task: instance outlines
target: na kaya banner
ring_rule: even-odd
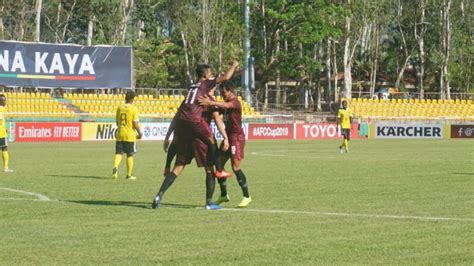
[[[28,43],[24,42],[0,41],[0,85],[9,86],[48,87],[54,88],[59,87],[90,88],[131,88],[132,76],[132,48],[123,46],[85,46],[65,44]]]

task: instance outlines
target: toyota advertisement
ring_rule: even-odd
[[[340,128],[338,128],[336,124],[320,123],[318,124],[296,124],[296,139],[329,139],[340,138],[342,137]],[[351,138],[358,138],[358,124],[353,124],[351,127]]]

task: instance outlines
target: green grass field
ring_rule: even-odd
[[[165,194],[162,208],[153,211],[149,206],[161,183],[165,155],[159,142],[140,142],[135,162],[136,181],[124,180],[125,160],[121,164],[119,180],[109,179],[115,143],[14,143],[9,146],[12,173],[0,173],[0,265],[25,264],[268,264],[474,264],[474,142],[467,140],[353,140],[350,154],[338,154],[339,141],[248,141],[243,166],[254,202],[248,209],[240,210],[232,208],[241,200],[241,192],[234,177],[229,182],[230,203],[223,204],[226,210],[210,211],[203,210],[205,187],[204,171],[191,164]],[[49,201],[34,200],[40,195],[24,194],[30,192],[50,197]]]

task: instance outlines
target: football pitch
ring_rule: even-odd
[[[474,264],[474,143],[469,140],[352,140],[350,154],[339,154],[338,141],[248,141],[246,147],[246,155],[242,168],[247,177],[253,202],[247,209],[235,209],[242,196],[235,177],[228,180],[228,188],[231,202],[223,204],[224,211],[204,211],[205,185],[204,170],[197,168],[193,162],[166,193],[161,208],[152,211],[151,202],[163,180],[162,173],[165,156],[161,142],[139,142],[135,163],[136,180],[125,180],[125,159],[121,164],[118,181],[110,178],[114,147],[114,142],[50,143],[14,143],[9,146],[11,173],[0,173],[0,265],[31,264],[268,264]],[[216,185],[215,197],[220,192]]]

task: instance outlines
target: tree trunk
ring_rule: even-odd
[[[326,87],[324,95],[325,95],[325,101],[328,106],[331,100],[330,98],[332,89],[331,76],[331,39],[329,38],[327,39],[326,56]]]
[[[89,15],[88,25],[87,38],[87,45],[90,46],[92,45],[93,30],[95,17],[94,15]]]
[[[279,66],[277,66],[276,73],[276,91],[275,102],[277,107],[280,107],[281,101],[281,83],[280,85],[281,79]],[[275,60],[279,60],[280,48],[280,37],[279,30],[278,28],[275,34],[276,43],[275,56],[277,59]]]
[[[74,13],[74,9],[76,5],[76,0],[74,0],[70,10],[67,15],[65,23],[62,31],[62,35],[61,38],[60,43],[63,43],[65,39],[66,33],[70,19],[73,13]]]
[[[308,108],[307,104],[306,93],[306,88],[304,80],[304,69],[299,69],[299,93],[299,103],[304,105],[305,110],[306,109]],[[303,44],[300,42],[299,41],[298,47],[299,53],[299,57],[302,62],[303,59]]]
[[[207,22],[208,22],[208,0],[201,0],[202,2],[202,62],[207,64],[209,60],[208,41],[208,34],[209,26]]]
[[[269,97],[268,93],[269,95],[268,85],[269,84],[265,83],[264,101],[264,103],[263,110],[266,111],[268,110],[268,95]]]
[[[333,41],[333,48],[332,46],[333,52],[333,66],[334,84],[334,103],[338,102],[339,98],[338,78],[337,57],[336,48],[336,43],[337,42]],[[332,111],[332,106],[330,106],[331,108]]]
[[[143,20],[140,20],[138,30],[137,36],[137,40],[142,40],[144,34],[145,24]]]
[[[5,39],[4,33],[4,29],[3,18],[2,19],[3,15],[4,6],[1,6],[0,9],[0,39]]]
[[[187,41],[185,35],[183,31],[181,31],[181,37],[183,44],[184,53],[185,59],[186,73],[187,81],[188,81],[190,85],[193,81],[190,70],[189,56],[188,53]]]
[[[322,109],[321,106],[321,77],[320,70],[318,69],[315,76],[316,76],[316,81],[314,82],[315,86],[315,96],[313,102],[314,100],[314,111],[319,111]],[[323,49],[323,43],[321,39],[319,42],[320,43],[316,43],[314,49],[314,60],[321,61],[322,57]]]
[[[36,16],[35,17],[35,36],[34,40],[35,42],[39,42],[40,41],[41,29],[41,14],[42,4],[42,0],[36,0],[35,9]]]
[[[404,63],[401,68],[398,74],[397,79],[395,85],[396,88],[398,89],[400,86],[400,84],[404,75],[405,70],[410,59],[411,59],[411,55],[408,55],[405,60]]]
[[[352,82],[351,69],[352,65],[351,58],[351,50],[350,52],[351,39],[350,35],[351,17],[347,16],[346,15],[345,22],[345,31],[346,39],[345,37],[344,58],[344,85],[345,91],[343,97],[349,99],[351,98],[352,90]],[[348,0],[349,5],[350,4],[350,0]]]
[[[401,21],[403,10],[403,6],[401,2],[401,0],[398,0],[397,13],[397,18],[398,30],[399,30],[402,41],[402,48],[404,52],[405,56],[405,60],[398,74],[395,86],[398,89],[403,78],[404,73],[409,60],[411,59],[411,56],[408,51],[408,47],[407,44],[402,25]]]
[[[261,14],[263,23],[262,24],[263,37],[264,53],[264,59],[266,63],[267,61],[267,57],[268,53],[267,48],[268,50],[267,39],[267,34],[265,16],[265,0],[261,0]]]
[[[375,91],[377,79],[376,80],[378,66],[378,62],[379,44],[379,26],[375,24],[374,31],[374,38],[375,46],[371,70],[371,82],[370,93],[370,97],[373,98]]]
[[[22,6],[20,15],[19,28],[17,31],[17,37],[16,37],[18,41],[23,41],[25,31],[24,28],[25,20],[24,22],[25,17],[26,7],[25,9],[26,6],[23,0],[20,1]],[[12,35],[13,37],[13,34]]]
[[[443,4],[444,4],[444,22],[445,28],[446,30],[444,31],[445,35],[444,37],[445,41],[443,42],[444,46],[443,53],[444,51],[443,71],[442,69],[444,81],[443,83],[444,85],[444,90],[446,99],[451,99],[450,92],[450,87],[448,73],[448,69],[449,61],[451,46],[451,35],[452,37],[451,26],[450,12],[451,4],[451,0],[445,0]]]
[[[425,62],[425,56],[424,39],[424,35],[426,31],[425,17],[426,5],[425,0],[420,0],[419,8],[421,13],[420,16],[420,31],[418,34],[418,27],[416,24],[414,28],[415,34],[415,38],[417,42],[418,46],[418,51],[419,71],[417,77],[418,83],[419,99],[424,99],[424,84]]]
[[[223,42],[223,35],[221,32],[218,37],[218,68],[219,70],[222,69],[223,55],[223,48],[222,50]]]
[[[127,31],[128,24],[131,8],[132,10],[133,4],[134,6],[133,0],[122,0],[122,16],[121,35],[121,44],[125,44]]]
[[[55,43],[59,43],[59,32],[57,31],[60,31],[59,27],[61,20],[60,21],[61,17],[62,3],[63,2],[59,1],[57,9],[56,18],[56,27],[54,33],[55,31]]]

